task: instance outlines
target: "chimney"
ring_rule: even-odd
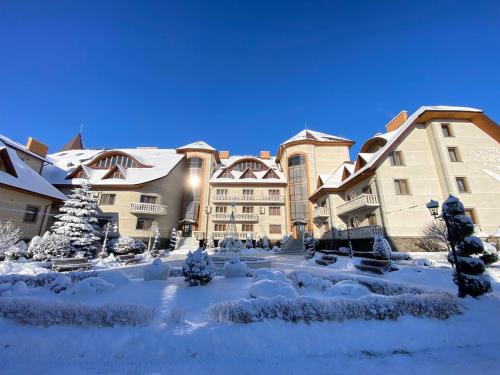
[[[407,119],[407,111],[401,111],[398,115],[393,118],[386,126],[387,133],[388,132],[393,131],[399,128]]]
[[[270,156],[270,151],[260,151],[260,158],[262,159],[266,159],[266,160],[270,159],[271,155]]]
[[[230,155],[229,151],[220,151],[219,154],[219,158],[222,159],[228,159]]]
[[[29,137],[26,146],[27,150],[32,152],[42,157],[46,157],[46,156],[48,152],[48,146],[31,137]]]

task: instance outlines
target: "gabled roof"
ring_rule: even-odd
[[[225,159],[221,159],[221,163],[214,172],[210,180],[210,183],[247,184],[283,184],[287,182],[283,173],[279,168],[274,157],[267,159],[263,159],[259,157],[247,155],[235,155]],[[247,178],[241,179],[242,176],[248,169],[244,171],[240,171],[230,168],[233,166],[245,160],[255,160],[263,164],[267,169],[260,171],[251,171],[255,176],[255,178]],[[270,170],[278,176],[278,179],[268,179],[264,178]],[[230,172],[234,178],[224,178],[222,176],[226,170],[230,170]]]
[[[176,149],[178,150],[191,149],[208,150],[212,151],[216,151],[216,149],[211,146],[210,145],[203,141],[197,141],[192,143],[191,143],[178,148]]]
[[[48,159],[37,154],[29,150],[28,150],[26,146],[20,143],[16,142],[9,138],[5,136],[0,134],[0,141],[4,143],[7,146],[25,153],[35,158],[43,161],[47,163],[52,163]]]
[[[2,141],[0,141],[0,148],[4,158],[10,163],[15,172],[14,174],[2,171],[0,171],[0,185],[4,185],[12,188],[22,190],[28,193],[46,197],[50,199],[62,200],[66,199],[66,196],[53,186],[49,182],[36,172],[27,164],[18,157],[15,151],[11,149]]]
[[[117,164],[111,168],[102,178],[103,179],[113,178],[113,174],[117,171],[119,171],[120,174],[122,179],[125,179],[127,174],[126,168],[125,168],[120,165]]]
[[[83,150],[84,148],[81,133],[77,133],[68,143],[66,143],[60,151],[79,150]]]

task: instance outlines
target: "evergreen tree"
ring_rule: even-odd
[[[171,251],[175,250],[178,239],[177,234],[177,232],[176,228],[173,228],[171,234],[170,242],[169,246],[170,250]]]
[[[215,275],[215,268],[211,259],[208,255],[202,248],[198,248],[196,251],[192,252],[190,251],[187,256],[182,267],[182,273],[185,278],[186,283],[190,286],[204,285],[209,283]]]
[[[305,256],[304,254],[305,259],[310,259],[315,255],[316,241],[313,236],[308,233],[306,233],[305,232],[303,241],[305,249]]]
[[[249,248],[247,249],[253,248],[253,242],[251,233],[247,233],[246,240],[246,248]]]
[[[151,249],[151,253],[154,254],[158,254],[158,252],[160,249],[161,243],[160,245],[161,240],[159,227],[157,223],[155,222],[154,221],[151,228],[153,235],[154,233],[154,239],[153,244]]]
[[[79,187],[75,188],[59,210],[62,213],[56,216],[57,220],[52,227],[52,233],[69,239],[72,254],[77,251],[85,251],[86,255],[95,255],[98,249],[99,239],[97,235],[97,199],[90,190],[91,186],[86,181]]]

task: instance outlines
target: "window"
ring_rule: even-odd
[[[231,171],[226,169],[219,177],[220,178],[225,178],[234,179],[234,177],[231,172]]]
[[[138,163],[132,158],[128,156],[124,155],[112,155],[114,156],[109,156],[98,161],[91,166],[94,167],[103,169],[107,169],[112,167],[116,165],[119,165],[125,168],[135,168],[139,167]]]
[[[448,152],[449,158],[451,162],[460,162],[461,160],[457,147],[448,147]]]
[[[110,178],[115,179],[123,179],[125,178],[121,172],[122,171],[117,170],[113,172]]]
[[[153,219],[143,218],[139,218],[137,219],[136,228],[138,230],[150,230],[153,222]]]
[[[401,151],[395,151],[390,154],[390,162],[392,166],[402,166],[404,165],[403,156]]]
[[[89,178],[88,177],[85,171],[81,170],[82,171],[79,171],[75,177],[76,178],[85,179]]]
[[[253,213],[254,211],[254,207],[252,206],[246,206],[242,207],[242,212],[245,213]]]
[[[269,207],[269,215],[272,216],[277,216],[281,215],[280,207]]]
[[[269,233],[272,234],[281,234],[281,225],[277,224],[270,224],[269,229]]]
[[[272,170],[270,168],[269,171],[265,174],[263,178],[266,179],[279,179],[278,175]]]
[[[377,225],[377,221],[376,216],[375,214],[370,214],[370,216],[369,214],[367,218],[368,222],[368,225],[372,226],[373,225]]]
[[[245,232],[252,232],[253,230],[253,224],[242,224],[242,231]]]
[[[261,162],[253,160],[247,160],[238,163],[232,166],[232,169],[239,171],[246,171],[244,170],[249,169],[252,171],[263,171],[267,169],[267,167]]]
[[[228,193],[227,189],[216,189],[216,195],[227,195],[227,191]]]
[[[217,231],[226,231],[227,227],[227,225],[225,224],[215,224],[214,230]]]
[[[7,172],[7,168],[3,160],[4,159],[0,157],[0,171],[2,171]]]
[[[270,189],[269,191],[269,195],[272,196],[280,196],[280,190],[278,189]]]
[[[157,196],[147,195],[141,195],[140,199],[140,203],[157,204],[158,198]]]
[[[477,216],[475,210],[471,208],[466,208],[465,211],[465,215],[471,218],[472,221],[474,225],[478,224]]]
[[[395,188],[397,196],[398,195],[408,195],[410,194],[409,183],[408,185],[408,180],[404,179],[397,179],[393,181],[396,183],[395,184]]]
[[[111,216],[101,216],[97,217],[97,226],[102,229],[103,229],[106,224],[109,223],[113,223],[113,217]]]
[[[202,188],[197,184],[189,184],[184,189],[181,212],[181,220],[189,220],[194,222],[198,222],[200,214],[201,200],[201,192]],[[204,172],[203,169],[203,159],[196,157],[190,157],[188,160],[188,169],[187,173],[188,181],[202,181]]]
[[[100,198],[99,205],[114,205],[115,201],[116,194],[101,194]]]
[[[368,187],[363,188],[363,193],[366,194],[373,194],[371,186],[366,186]]]
[[[296,155],[288,159],[289,196],[290,198],[290,213],[292,222],[298,220],[305,221],[309,221],[309,210],[308,191],[307,178],[306,159],[304,155]]]
[[[252,195],[254,194],[254,190],[252,189],[243,189],[243,195]]]
[[[243,179],[255,179],[256,177],[254,173],[249,169],[247,169],[241,176],[240,178]]]
[[[216,213],[226,213],[227,211],[227,206],[216,206],[215,209]]]
[[[470,190],[468,182],[466,178],[464,177],[457,177],[456,180],[458,191],[461,193],[470,193]]]
[[[441,126],[442,132],[444,137],[453,137],[453,135],[451,131],[450,124],[446,123],[442,123]]]
[[[40,209],[40,207],[28,205],[26,207],[23,221],[27,223],[36,223],[37,219]]]

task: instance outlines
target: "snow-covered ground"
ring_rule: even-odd
[[[405,316],[395,321],[353,320],[334,322],[291,323],[271,320],[248,324],[217,323],[209,318],[208,307],[214,303],[248,297],[253,284],[252,278],[214,279],[209,285],[189,288],[181,277],[172,277],[165,281],[143,281],[139,277],[143,264],[123,268],[132,281],[98,293],[56,294],[45,288],[18,289],[17,296],[48,301],[75,302],[96,306],[106,303],[126,303],[154,307],[158,312],[158,317],[152,325],[144,327],[84,328],[64,326],[40,327],[23,326],[8,320],[0,320],[0,374],[48,373],[53,374],[123,373],[130,374],[158,374],[162,373],[195,374],[206,372],[217,374],[302,374],[306,373],[331,374],[369,373],[374,374],[468,374],[474,373],[497,374],[500,367],[500,331],[498,320],[500,313],[500,262],[488,268],[494,283],[494,294],[475,299],[468,297],[461,302],[465,313],[443,320]],[[320,267],[300,256],[276,254],[262,255],[272,258],[272,267],[286,271],[304,271],[318,275],[362,275],[456,293],[456,287],[451,280],[450,269],[444,254],[412,253],[413,257],[433,258],[433,267],[416,266],[409,262],[399,262],[400,270],[383,275],[366,274],[352,268],[345,256],[329,267]],[[0,263],[0,273],[21,272],[25,267]],[[184,257],[173,253],[165,261],[172,266],[179,266]],[[31,266],[31,275],[42,271]]]

